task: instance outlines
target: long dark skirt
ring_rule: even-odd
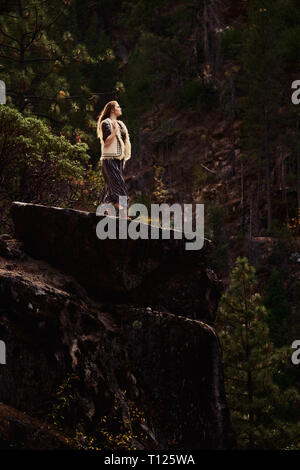
[[[110,157],[112,158],[106,158],[101,161],[103,174],[105,183],[104,188],[100,197],[100,203],[119,203],[119,196],[123,196],[127,197],[127,206],[129,203],[129,196],[123,176],[123,160],[116,158]]]

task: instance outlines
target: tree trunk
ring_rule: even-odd
[[[268,139],[268,130],[267,113],[265,109],[264,115],[265,115],[264,138],[264,146],[265,166],[266,188],[267,211],[267,230],[270,230],[272,221],[272,205],[271,194],[270,161],[269,144]]]

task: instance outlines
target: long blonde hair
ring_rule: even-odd
[[[110,114],[114,109],[117,104],[117,101],[113,101],[115,100],[108,102],[100,113],[98,117],[97,126],[97,138],[102,138],[102,129],[101,124],[103,120],[110,116]]]
[[[117,104],[117,101],[109,101],[105,106],[101,112],[98,117],[97,128],[97,136],[100,140],[103,146],[103,141],[102,126],[101,124],[103,120],[110,116],[111,112]],[[128,130],[124,122],[118,119],[118,122],[122,128],[125,133],[125,146],[122,138],[119,133],[119,139],[122,150],[122,154],[125,153],[125,160],[131,158],[131,144]]]

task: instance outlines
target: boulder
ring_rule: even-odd
[[[228,449],[234,447],[235,442],[224,392],[223,374],[219,341],[212,327],[200,321],[153,309],[121,304],[103,303],[91,299],[78,289],[77,296],[64,289],[64,275],[58,276],[59,271],[53,269],[51,277],[47,277],[51,267],[42,273],[39,265],[34,272],[34,260],[28,257],[27,261],[15,259],[13,270],[7,271],[3,262],[0,269],[0,337],[6,344],[6,365],[0,365],[0,402],[40,422],[53,425],[53,412],[58,409],[62,424],[61,433],[72,442],[78,430],[88,439],[95,435],[101,444],[103,438],[99,424],[102,418],[117,422],[116,412],[125,431],[115,430],[115,434],[132,432],[132,441],[136,449]],[[26,419],[24,426],[20,424],[26,437],[25,448],[60,448],[66,444],[61,439],[48,439],[46,435],[39,441],[35,441],[37,427]],[[22,448],[13,431],[5,433],[5,441]],[[144,418],[133,421],[131,409],[140,411]],[[0,408],[0,442],[2,421]],[[8,421],[12,421],[14,415],[8,415]],[[74,279],[73,284],[75,288],[78,282]]]
[[[159,239],[99,239],[96,234],[97,223],[105,216],[98,216],[94,213],[28,203],[14,202],[11,207],[15,230],[15,237],[23,243],[24,251],[34,258],[47,260],[51,264],[73,275],[86,290],[89,295],[95,299],[123,303],[133,303],[138,306],[150,306],[171,311],[172,313],[202,320],[209,324],[213,323],[221,291],[221,283],[209,264],[209,256],[211,249],[211,241],[204,239],[203,247],[198,250],[187,250],[184,233],[179,239],[174,239],[174,231],[169,229],[170,239],[161,239],[165,230],[159,229]],[[128,224],[138,224],[134,221],[124,221]],[[119,221],[117,217],[117,234]]]

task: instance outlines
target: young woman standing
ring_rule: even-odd
[[[103,191],[100,198],[100,203],[112,203],[118,210],[123,209],[119,202],[119,196],[123,196],[127,198],[127,206],[130,199],[123,176],[123,172],[127,160],[131,159],[131,145],[128,131],[126,126],[123,121],[117,119],[122,113],[122,109],[117,101],[110,101],[104,107],[98,118],[97,127],[97,136],[100,140],[101,144],[101,157],[100,159],[105,183]]]

